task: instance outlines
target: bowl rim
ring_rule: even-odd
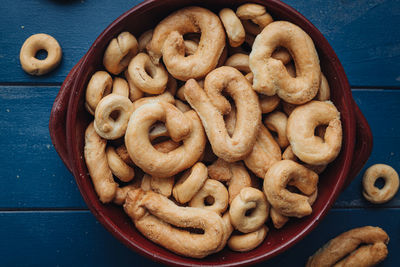
[[[152,260],[166,264],[180,266],[187,265],[187,260],[180,262],[161,255],[156,254],[134,242],[125,235],[99,208],[99,203],[92,202],[84,190],[79,177],[88,176],[85,171],[80,168],[78,163],[82,160],[79,150],[76,144],[75,128],[77,117],[70,114],[77,114],[79,100],[74,96],[86,83],[82,77],[91,55],[103,38],[128,16],[135,12],[146,12],[150,10],[155,3],[163,2],[167,3],[167,1],[147,0],[133,7],[121,15],[106,28],[96,39],[83,58],[79,68],[74,78],[75,80],[71,87],[71,94],[68,103],[67,126],[66,124],[67,147],[74,176],[81,194],[90,210],[104,227],[114,236],[125,245],[142,255]],[[329,43],[318,29],[298,11],[286,4],[277,0],[268,0],[264,1],[256,0],[249,0],[242,3],[254,2],[266,5],[274,5],[282,9],[289,17],[294,16],[298,17],[318,38],[323,44],[324,48],[328,53],[329,58],[335,69],[337,70],[339,82],[343,88],[344,98],[349,105],[347,108],[348,126],[348,134],[342,138],[348,140],[348,144],[347,151],[345,151],[347,160],[343,164],[340,177],[345,176],[332,189],[332,195],[328,200],[321,208],[314,220],[304,227],[300,233],[289,239],[284,243],[276,248],[260,256],[241,260],[232,264],[222,264],[222,266],[228,265],[233,266],[254,264],[271,258],[288,249],[305,237],[308,233],[316,227],[320,221],[327,213],[340,193],[350,169],[353,157],[355,130],[355,117],[353,109],[350,86],[343,68],[336,54]],[[192,261],[200,265],[204,265],[197,259],[182,257]],[[189,2],[182,5],[187,6],[191,5]],[[192,262],[191,265],[197,265]]]

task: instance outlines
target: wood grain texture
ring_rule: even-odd
[[[89,211],[62,211],[56,212],[0,212],[0,234],[2,238],[0,244],[0,256],[3,266],[144,266],[161,266],[130,250],[120,243],[98,223]],[[380,210],[370,210],[356,209],[351,211],[339,209],[331,211],[315,230],[302,241],[287,251],[269,261],[262,264],[262,266],[304,266],[307,258],[311,255],[320,247],[332,238],[345,231],[358,227],[369,225],[378,226],[384,229],[390,237],[389,250],[389,257],[379,266],[396,266],[400,261],[400,254],[396,252],[396,248],[400,247],[400,209]]]
[[[142,1],[137,0],[131,1],[119,0],[109,1],[105,0],[89,1],[34,0],[30,1],[18,0],[1,0],[0,5],[0,12],[1,16],[0,31],[3,36],[0,40],[0,82],[4,83],[39,82],[62,82],[70,70],[86,52],[94,40],[102,31],[106,27],[121,14]],[[313,23],[326,37],[336,52],[343,65],[352,86],[375,86],[396,87],[400,86],[400,33],[396,27],[388,27],[388,25],[400,25],[400,0],[382,0],[336,1],[314,0],[307,1],[287,0],[285,2],[295,8]],[[63,50],[63,59],[59,68],[52,73],[41,77],[33,77],[23,72],[19,62],[19,50],[25,39],[31,35],[40,32],[47,33],[55,37],[59,42]]]

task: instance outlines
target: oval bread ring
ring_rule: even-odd
[[[312,101],[308,103],[297,107],[290,115],[287,124],[287,137],[292,147],[293,153],[303,162],[313,165],[322,165],[330,163],[336,158],[340,151],[342,142],[342,128],[340,118],[340,114],[332,102],[328,101],[323,102],[319,101]],[[320,125],[328,125],[323,139],[320,137],[314,135],[315,128]]]
[[[279,145],[282,149],[286,148],[289,144],[289,142],[286,135],[287,117],[283,112],[277,111],[275,111],[267,115],[263,121],[266,127],[271,131],[276,132],[278,136],[277,136],[276,140]]]
[[[146,52],[146,48],[149,42],[151,41],[153,33],[153,29],[150,29],[141,34],[138,40],[138,46],[139,52]]]
[[[172,192],[174,197],[176,201],[182,204],[189,202],[197,193],[203,186],[206,181],[208,177],[207,167],[202,163],[198,161],[191,169],[186,171],[178,181],[175,185]]]
[[[283,215],[291,217],[296,217],[300,218],[305,216],[311,214],[312,210],[311,206],[308,200],[310,195],[316,191],[318,180],[318,175],[305,167],[291,160],[283,160],[275,163],[269,168],[265,176],[263,188],[269,202],[274,209]],[[293,185],[306,195],[306,196],[288,191],[286,188],[287,184]]]
[[[191,166],[200,158],[204,151],[206,139],[201,122],[194,110],[183,113],[171,104],[160,101],[143,105],[132,113],[125,136],[125,143],[131,158],[136,165],[153,176],[160,177],[170,177]],[[176,149],[168,153],[158,152],[151,144],[148,136],[149,128],[157,121],[164,121],[172,140],[177,142],[183,140],[183,145]]]
[[[144,92],[142,91],[134,84],[133,79],[129,73],[127,69],[124,73],[129,86],[129,97],[132,102],[133,102],[143,97],[144,96]]]
[[[166,87],[168,80],[168,74],[164,67],[160,63],[159,65],[155,65],[151,62],[150,58],[147,54],[143,53],[138,53],[130,62],[128,68],[128,72],[134,84],[142,91],[151,94],[159,94],[163,93]],[[150,73],[148,75],[147,71]]]
[[[184,256],[196,258],[203,258],[208,255],[215,252],[223,240],[225,226],[222,218],[217,213],[205,209],[189,207],[180,207],[166,197],[151,191],[144,192],[142,189],[129,190],[124,206],[125,211],[135,224],[137,230],[141,232],[147,238],[173,252]],[[188,228],[203,229],[203,234],[192,233],[181,228]]]
[[[117,37],[112,39],[106,49],[103,59],[103,64],[106,69],[112,74],[117,75],[123,71],[127,68],[129,63],[133,57],[137,54],[138,50],[138,43],[135,37],[131,33],[127,32],[121,32]]]
[[[171,75],[180,80],[185,81],[192,78],[197,79],[203,78],[209,72],[216,67],[225,45],[225,34],[224,29],[220,20],[214,13],[204,8],[191,6],[181,9],[173,13],[159,23],[154,30],[153,37],[147,48],[152,60],[157,64],[162,56],[165,65]],[[197,33],[201,32],[199,47],[194,55],[186,57],[185,56],[183,35],[189,33]]]
[[[250,68],[249,67],[249,56],[245,54],[239,53],[238,53],[231,56],[226,60],[225,65],[228,66],[235,68],[240,71],[245,73],[246,74],[251,72]]]
[[[234,251],[243,252],[249,251],[259,246],[264,240],[269,230],[267,226],[263,225],[257,230],[256,231],[241,235],[233,235],[229,238],[228,243],[227,242],[229,248]]]
[[[129,98],[129,87],[128,82],[124,79],[119,77],[115,77],[113,82],[112,89],[112,93],[115,94],[116,94]]]
[[[225,186],[220,182],[216,180],[211,179],[207,179],[204,184],[196,194],[192,198],[189,203],[189,207],[196,207],[213,211],[219,214],[223,213],[226,209],[228,205],[228,192]],[[213,203],[205,203],[208,198],[212,197]]]
[[[276,109],[280,102],[280,98],[276,95],[272,96],[262,95],[264,94],[258,94],[259,98],[260,106],[262,114],[269,113]],[[252,72],[249,72],[249,73],[245,75],[246,79],[252,84],[253,82],[253,78],[254,76]]]
[[[388,165],[384,164],[375,164],[370,167],[365,171],[362,182],[363,186],[363,195],[369,202],[377,204],[381,204],[387,202],[393,198],[397,192],[399,188],[399,176],[397,172],[393,168]],[[380,189],[375,186],[375,183],[378,178],[383,178],[385,181],[385,185]]]
[[[43,75],[51,71],[56,68],[59,64],[61,60],[62,56],[62,51],[60,46],[56,39],[51,36],[46,34],[41,33],[33,35],[26,39],[20,50],[20,60],[21,66],[25,72],[29,74],[38,76]],[[48,56],[43,60],[36,58],[36,53],[41,50],[46,50]]]
[[[332,239],[312,255],[308,260],[305,267],[332,266],[374,266],[385,259],[388,253],[386,245],[389,241],[389,237],[385,231],[378,227],[364,226],[365,227],[355,228],[343,233]]]
[[[232,9],[227,8],[223,8],[219,13],[219,16],[223,24],[231,47],[238,47],[244,42],[245,38],[245,31],[242,24],[240,20]]]
[[[92,181],[96,192],[99,198],[102,203],[107,203],[113,200],[117,190],[118,184],[114,181],[113,176],[108,163],[106,154],[105,150],[106,150],[107,141],[99,136],[96,132],[94,128],[94,124],[90,123],[85,132],[84,158]]]
[[[258,35],[262,30],[264,28],[274,20],[266,11],[265,7],[261,5],[250,3],[239,6],[237,10],[236,14],[242,21],[244,27],[246,31],[254,35]]]
[[[291,146],[289,145],[282,154],[282,159],[285,159],[294,161],[299,163],[318,174],[320,174],[325,170],[328,165],[327,164],[319,165],[313,165],[301,162],[293,152]]]
[[[125,133],[129,119],[133,111],[133,105],[129,98],[115,94],[111,94],[101,99],[101,100],[97,106],[95,114],[94,127],[97,133],[103,138],[110,140],[114,140],[123,136]],[[110,116],[114,113],[112,112],[119,112],[118,117],[115,119]]]
[[[110,168],[112,172],[117,178],[123,182],[128,182],[132,180],[134,178],[135,174],[134,169],[124,162],[119,156],[116,152],[114,147],[110,146],[109,145],[106,149],[106,154],[108,163]]]
[[[302,104],[307,102],[314,98],[318,91],[321,79],[321,74],[318,55],[312,40],[301,28],[289,22],[283,21],[276,21],[266,26],[262,32],[257,36],[252,48],[249,58],[249,65],[254,75],[253,88],[258,92],[268,95],[272,95],[276,94],[285,101],[294,104]],[[272,58],[272,54],[278,46],[283,46],[289,51],[295,62],[297,77],[293,78],[288,74],[282,61]]]
[[[199,87],[195,80],[189,80],[185,85],[184,95],[192,108],[199,114],[204,126],[211,145],[215,154],[220,157],[229,162],[233,162],[244,158],[251,150],[254,144],[260,123],[261,117],[261,113],[257,96],[244,76],[237,70],[231,67],[224,66],[212,71],[205,79],[205,91]],[[231,108],[229,101],[221,94],[222,89],[233,97],[237,111],[237,120],[235,130],[231,138],[228,134],[222,114],[228,114]]]
[[[269,211],[269,204],[263,192],[255,188],[247,187],[242,189],[238,195],[234,199],[230,205],[229,211],[231,222],[235,229],[236,229],[243,233],[249,233],[255,231],[261,227],[266,221],[268,217]],[[252,210],[250,214],[246,216],[246,211]]]
[[[103,71],[98,71],[93,74],[90,80],[86,89],[86,98],[85,106],[87,110],[90,114],[94,115],[97,106],[101,99],[105,96],[111,93],[113,81],[111,76],[107,72]]]

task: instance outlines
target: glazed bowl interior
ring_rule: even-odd
[[[177,265],[196,264],[206,265],[223,264],[231,264],[235,265],[255,263],[268,259],[287,249],[302,238],[317,225],[318,221],[324,216],[339,194],[346,179],[352,160],[354,147],[355,125],[350,88],[343,69],[334,52],[324,37],[312,24],[296,11],[279,1],[271,1],[195,0],[191,1],[177,0],[147,1],[133,8],[122,15],[107,28],[96,40],[84,58],[76,75],[69,102],[67,118],[67,146],[72,165],[74,175],[82,195],[88,206],[100,222],[116,237],[126,245],[145,256],[160,262]],[[157,23],[173,11],[185,6],[194,5],[202,6],[216,12],[225,6],[235,9],[238,5],[249,2],[263,4],[276,20],[284,20],[292,22],[299,26],[310,35],[314,42],[319,54],[322,70],[329,82],[331,90],[331,99],[340,111],[343,129],[343,143],[340,155],[319,178],[319,195],[313,207],[313,214],[301,219],[291,219],[282,230],[276,230],[271,226],[266,239],[260,246],[250,252],[242,253],[233,252],[226,248],[220,252],[200,260],[179,256],[149,241],[136,230],[133,224],[121,207],[113,204],[101,205],[95,192],[83,158],[84,132],[87,126],[93,118],[84,109],[85,90],[88,82],[94,72],[104,69],[102,62],[103,54],[110,40],[123,31],[128,31],[137,37],[146,30],[154,28]]]

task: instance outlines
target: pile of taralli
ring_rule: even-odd
[[[138,230],[150,240],[180,255],[196,258],[201,258],[221,250],[226,246],[235,251],[249,251],[261,244],[268,234],[267,221],[270,217],[274,228],[281,229],[291,217],[301,218],[312,213],[312,206],[318,195],[317,188],[319,175],[339,154],[342,142],[342,129],[339,111],[331,101],[328,82],[321,72],[318,55],[312,40],[301,28],[287,21],[274,21],[263,6],[255,4],[244,4],[235,11],[224,7],[218,15],[204,8],[192,6],[178,10],[164,19],[153,29],[143,33],[138,40],[128,32],[123,32],[111,40],[104,54],[103,63],[106,71],[98,71],[91,77],[86,90],[86,108],[95,118],[86,129],[84,155],[91,179],[101,202],[122,205]]]

